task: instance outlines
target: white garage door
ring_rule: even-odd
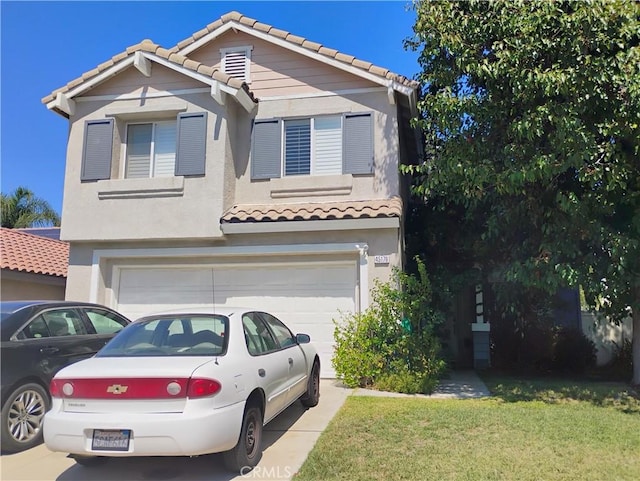
[[[323,377],[336,377],[330,361],[333,353],[333,320],[339,317],[339,312],[353,312],[355,308],[356,282],[356,262],[325,262],[320,264],[243,265],[234,267],[194,268],[120,268],[117,292],[117,309],[132,319],[151,313],[189,305],[219,305],[253,307],[270,312],[287,324],[296,333],[301,331],[310,335],[320,354]]]

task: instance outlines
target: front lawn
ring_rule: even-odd
[[[629,394],[622,384],[578,383],[563,381],[515,381],[508,378],[487,377],[485,381],[494,394],[492,398],[473,400],[447,400],[416,398],[387,398],[351,396],[323,434],[297,476],[295,481],[314,480],[384,480],[547,481],[565,480],[570,481],[637,481],[640,477],[640,401]]]

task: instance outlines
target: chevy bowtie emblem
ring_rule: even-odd
[[[107,392],[110,393],[118,395],[126,392],[128,388],[129,387],[125,385],[116,384],[112,385],[107,388]]]

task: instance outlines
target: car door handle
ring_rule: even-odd
[[[260,368],[258,371],[258,375],[261,377],[265,377],[266,373],[264,369]]]
[[[53,354],[59,352],[59,348],[55,347],[44,347],[40,349],[40,352],[46,354]]]
[[[288,358],[288,362],[290,366],[292,366],[294,361],[293,360],[292,358]]]

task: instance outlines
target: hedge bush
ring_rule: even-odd
[[[410,393],[431,393],[446,366],[440,355],[440,346],[434,330],[442,321],[442,316],[430,307],[431,291],[425,266],[418,260],[418,275],[414,276],[394,270],[393,281],[385,283],[376,282],[371,294],[372,299],[371,306],[361,313],[348,313],[335,323],[334,337],[336,348],[333,363],[338,378],[348,387],[364,387]]]

